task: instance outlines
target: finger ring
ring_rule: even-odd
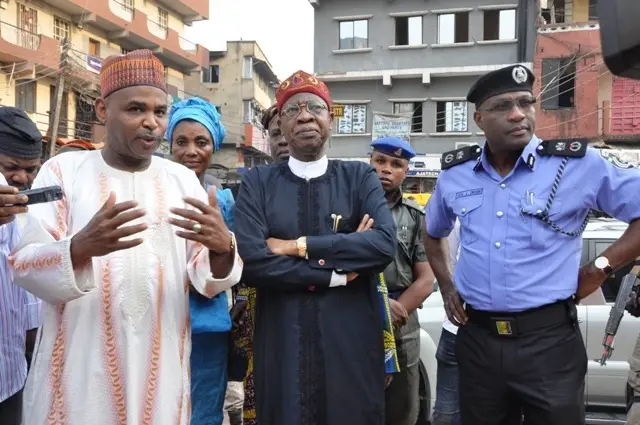
[[[200,223],[194,223],[192,227],[192,231],[196,233],[200,233],[202,228],[202,227]]]

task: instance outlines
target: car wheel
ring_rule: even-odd
[[[416,425],[430,425],[430,415],[431,409],[430,402],[431,402],[429,378],[426,372],[424,365],[420,361],[419,367],[420,377],[419,396],[420,410],[418,418]]]

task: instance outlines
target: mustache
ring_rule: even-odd
[[[160,142],[164,139],[160,136],[157,136],[152,133],[148,132],[138,132],[135,137],[137,138],[144,139],[153,140],[157,142]]]

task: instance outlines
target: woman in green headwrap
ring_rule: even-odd
[[[192,334],[191,379],[192,425],[221,425],[223,421],[223,407],[227,383],[228,344],[231,321],[228,310],[228,297],[224,291],[210,300],[192,291],[190,295],[190,307]],[[213,155],[219,148],[226,133],[215,106],[199,98],[191,98],[175,104],[171,107],[167,136],[174,160],[194,171],[207,192],[210,186],[205,182],[205,173]],[[233,212],[235,205],[230,189],[217,188],[217,201],[229,230],[234,230]]]

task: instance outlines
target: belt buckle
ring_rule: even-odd
[[[491,318],[494,323],[495,329],[494,329],[498,336],[508,337],[512,337],[517,335],[517,327],[514,318],[500,317],[502,318]]]

